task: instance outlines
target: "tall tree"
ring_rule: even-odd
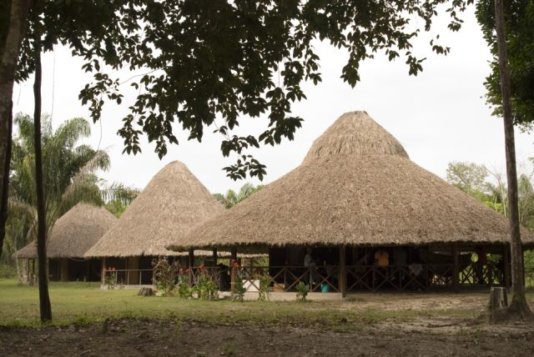
[[[43,173],[45,188],[47,224],[49,232],[57,219],[80,201],[88,202],[97,205],[102,205],[106,202],[117,199],[125,200],[127,195],[116,191],[115,186],[101,190],[99,178],[95,175],[95,171],[100,169],[105,170],[110,166],[109,156],[101,150],[96,150],[85,144],[79,144],[80,139],[90,136],[90,125],[84,118],[75,118],[68,120],[56,129],[52,128],[50,119],[43,115],[41,122],[42,133]],[[14,123],[16,132],[13,142],[13,153],[11,163],[11,183],[9,199],[10,214],[7,227],[8,235],[6,236],[4,260],[12,255],[14,251],[36,237],[35,232],[37,219],[36,206],[35,166],[34,143],[34,122],[31,116],[20,114],[15,117]]]
[[[447,178],[447,181],[459,188],[463,191],[468,193],[479,192],[484,192],[486,188],[486,179],[488,175],[488,171],[485,166],[467,162],[450,162],[448,166],[446,174]]]
[[[46,214],[43,173],[42,154],[41,115],[41,91],[42,77],[41,56],[40,37],[36,36],[34,50],[35,71],[34,88],[34,136],[35,170],[36,203],[38,222],[37,237],[38,275],[40,312],[40,317],[42,322],[44,322],[52,320],[52,313],[48,287],[48,262],[46,248],[47,233]]]
[[[506,21],[506,40],[508,52],[508,65],[510,77],[510,98],[512,105],[512,116],[515,124],[530,129],[534,120],[534,66],[532,62],[534,55],[534,0],[507,0],[504,4],[504,14]],[[478,21],[482,28],[484,36],[494,56],[491,62],[491,71],[485,82],[488,103],[493,106],[494,114],[503,116],[503,99],[501,94],[500,83],[499,61],[497,55],[498,51],[496,47],[494,0],[478,0],[476,12]]]
[[[7,203],[9,188],[9,169],[11,150],[12,106],[13,87],[15,80],[17,67],[17,63],[22,42],[25,34],[27,17],[32,0],[1,0],[0,5],[0,49],[0,254],[1,256],[5,232],[5,225],[7,218]]]
[[[507,50],[503,4],[502,0],[495,0],[495,23],[496,27],[498,55],[504,125],[506,154],[507,171],[509,212],[511,246],[512,274],[512,299],[508,310],[509,314],[524,318],[531,315],[530,309],[526,300],[524,277],[523,252],[520,234],[517,173],[516,167],[514,127],[511,99],[510,82],[508,70],[508,63]]]
[[[249,148],[261,145],[276,145],[284,139],[292,140],[303,119],[291,114],[291,104],[306,97],[301,85],[305,82],[320,83],[319,60],[313,41],[322,40],[349,51],[348,61],[341,71],[343,80],[353,86],[360,80],[359,64],[381,51],[391,60],[404,58],[410,74],[416,75],[421,71],[424,59],[411,52],[413,43],[421,31],[430,31],[433,20],[442,4],[450,17],[449,30],[457,31],[462,22],[459,16],[473,0],[420,0],[376,1],[344,0],[340,1],[294,0],[229,1],[221,0],[124,0],[106,1],[96,0],[48,1],[10,0],[10,11],[3,14],[9,27],[0,26],[0,39],[4,39],[0,75],[0,143],[10,140],[7,124],[14,79],[25,80],[35,70],[33,34],[36,28],[43,29],[42,48],[46,51],[60,43],[70,47],[74,55],[85,59],[83,69],[94,74],[94,81],[82,90],[80,98],[84,104],[88,104],[94,120],[99,120],[105,99],[121,103],[123,99],[119,79],[107,72],[123,68],[144,73],[128,83],[141,90],[135,101],[129,105],[130,113],[123,118],[124,126],[118,133],[123,137],[126,151],[134,154],[140,151],[140,136],[146,134],[160,156],[166,155],[168,143],[177,143],[173,122],[178,122],[189,135],[189,139],[201,140],[205,128],[213,125],[217,115],[224,122],[214,130],[222,135],[221,152],[226,156],[233,152],[239,155],[237,162],[225,168],[229,176],[235,179],[242,178],[248,174],[262,178],[266,167],[245,151]],[[231,134],[240,121],[240,117],[265,117],[265,130],[257,136]],[[437,36],[430,41],[432,51],[443,54],[450,50],[437,42]],[[6,150],[0,150],[0,166],[5,168],[1,181],[7,176]],[[29,6],[33,9],[27,36],[23,38]]]

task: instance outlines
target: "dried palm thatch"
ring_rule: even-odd
[[[441,179],[411,162],[400,143],[364,112],[351,112],[343,115],[320,137],[315,141],[301,166],[266,187],[247,200],[196,228],[183,239],[177,239],[169,248],[184,249],[192,246],[202,248],[215,246],[221,248],[238,245],[244,250],[257,246],[308,245],[322,244],[327,245],[390,245],[459,242],[484,243],[502,243],[507,241],[508,223],[505,218]],[[525,242],[534,242],[534,236],[526,230],[522,232]]]
[[[87,250],[91,247],[117,222],[117,218],[105,209],[84,203],[78,203],[61,217],[56,221],[49,234],[47,242],[47,256],[50,258],[82,258]],[[14,255],[18,258],[37,258],[36,243],[32,242],[20,250]]]
[[[168,256],[177,254],[164,248],[174,239],[180,239],[193,227],[222,212],[224,208],[194,176],[182,162],[174,161],[158,172],[143,191],[134,201],[124,213],[116,225],[111,229],[86,253],[86,257],[117,257],[140,256]]]

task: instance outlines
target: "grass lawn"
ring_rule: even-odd
[[[355,328],[381,322],[401,322],[427,318],[474,318],[483,311],[488,297],[488,293],[442,294],[435,293],[413,294],[377,294],[365,293],[352,295],[344,301],[312,302],[303,303],[295,302],[258,302],[252,301],[241,303],[226,300],[214,301],[182,300],[177,297],[139,297],[136,289],[108,290],[101,290],[98,283],[62,283],[52,282],[50,286],[54,325],[83,324],[102,321],[108,318],[136,317],[157,319],[168,318],[186,321],[197,321],[209,324],[247,323],[261,325],[283,325],[348,327]],[[38,287],[18,286],[15,280],[0,280],[0,326],[39,326],[39,319]],[[529,293],[529,300],[533,300],[534,296]]]

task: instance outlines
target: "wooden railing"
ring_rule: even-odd
[[[153,272],[152,269],[115,269],[106,269],[104,272],[105,276],[104,277],[103,283],[110,286],[117,285],[145,285],[152,284],[152,276]]]
[[[405,266],[390,266],[383,268],[373,265],[346,265],[347,291],[365,290],[369,291],[388,290],[423,290],[435,287],[441,287],[452,288],[454,283],[454,269],[453,264],[414,264]],[[264,287],[260,284],[267,284],[266,290],[284,292],[294,291],[297,285],[302,282],[309,286],[311,292],[339,292],[339,267],[331,265],[313,267],[293,266],[243,266],[236,269],[236,278],[241,280],[246,289],[257,291]],[[504,281],[503,273],[494,265],[490,264],[479,266],[471,264],[458,272],[458,286],[483,285],[502,285]],[[231,268],[222,268],[216,267],[204,267],[182,268],[177,274],[177,282],[185,282],[191,285],[195,285],[202,274],[206,275],[216,283],[220,291],[228,291],[231,287]],[[152,269],[107,269],[105,273],[106,281],[115,281],[118,285],[145,284],[152,284]]]

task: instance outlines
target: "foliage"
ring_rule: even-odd
[[[242,279],[235,279],[235,283],[234,288],[232,292],[232,300],[236,302],[242,302],[244,301],[244,297],[246,290],[244,287]]]
[[[115,289],[118,285],[118,273],[114,267],[107,269],[105,272],[105,276],[104,283],[107,289],[110,290]]]
[[[140,192],[138,189],[129,187],[123,184],[114,183],[109,187],[102,190],[103,198],[105,202],[105,208],[117,217],[120,217],[124,212],[128,206],[132,203]]]
[[[508,65],[510,73],[512,109],[514,123],[530,129],[534,120],[534,65],[532,61],[534,57],[534,0],[508,0],[504,2],[508,56]],[[494,115],[503,116],[497,43],[495,33],[494,0],[478,0],[476,12],[478,21],[481,26],[484,36],[490,47],[493,57],[491,63],[491,72],[485,82],[487,103],[494,107]]]
[[[205,272],[201,272],[198,276],[195,284],[193,288],[193,293],[201,300],[216,300],[218,297],[218,286],[214,280],[209,274]]]
[[[170,263],[167,257],[161,257],[153,261],[153,282],[156,287],[157,291],[163,296],[171,296],[176,286],[177,276],[178,270],[178,266],[176,262]]]
[[[490,172],[485,166],[467,162],[452,162],[448,164],[447,173],[447,181],[475,198],[489,207],[502,214],[506,214],[506,189],[502,175],[498,174],[492,173],[495,183],[489,180]]]
[[[188,282],[182,280],[180,280],[177,286],[178,296],[183,299],[188,299],[192,298],[193,292],[192,288],[190,287]]]
[[[452,162],[448,164],[447,173],[446,172],[448,182],[459,188],[463,191],[468,193],[477,191],[484,192],[487,188],[485,179],[488,177],[488,171],[485,166],[466,162]]]
[[[219,193],[214,194],[214,197],[226,207],[224,208],[230,208],[241,202],[260,190],[265,186],[261,185],[255,186],[250,183],[245,183],[240,189],[239,193],[237,193],[231,189],[227,191],[226,196]]]
[[[296,296],[297,301],[301,302],[305,302],[307,298],[308,292],[309,294],[310,289],[309,285],[304,283],[305,282],[300,281],[296,286],[297,293]]]
[[[454,185],[494,210],[504,215],[507,215],[507,188],[501,174],[493,174],[493,182],[490,181],[489,172],[484,166],[472,163],[460,162],[453,162],[449,164],[447,171],[447,178],[448,182]],[[518,180],[518,194],[519,216],[520,224],[525,227],[530,229],[534,229],[534,188],[532,184],[532,178],[534,175],[534,167],[531,167],[529,174],[525,173],[520,174]],[[534,271],[534,256],[532,252],[525,251],[525,269]],[[533,164],[534,160],[529,160]]]
[[[264,301],[268,300],[269,295],[268,294],[271,282],[271,278],[269,274],[263,273],[262,274],[258,274],[253,278],[259,281],[258,298],[259,301]]]
[[[8,279],[15,278],[17,274],[16,270],[12,266],[0,263],[0,279]]]
[[[130,111],[123,119],[123,128],[118,132],[124,140],[126,153],[139,153],[141,136],[146,135],[160,157],[166,154],[168,144],[178,144],[173,123],[179,123],[191,140],[201,140],[206,127],[211,127],[222,136],[221,151],[225,157],[235,152],[239,157],[236,164],[224,168],[232,179],[243,178],[248,174],[262,178],[266,167],[246,152],[248,148],[278,144],[284,139],[292,140],[297,129],[301,127],[302,118],[291,114],[292,104],[306,98],[302,85],[307,82],[318,84],[321,80],[320,65],[314,44],[318,41],[325,41],[348,52],[347,63],[341,70],[341,78],[353,87],[360,79],[360,63],[382,51],[390,61],[403,58],[412,76],[421,72],[424,59],[414,53],[412,46],[421,31],[430,31],[434,16],[444,7],[450,18],[448,29],[458,31],[462,22],[458,15],[474,0],[427,0],[369,1],[351,0],[335,1],[297,0],[283,1],[263,0],[259,1],[157,0],[116,0],[112,2],[93,0],[61,0],[36,3],[31,12],[29,33],[23,44],[19,65],[18,80],[26,79],[34,69],[32,50],[35,33],[42,30],[41,42],[45,51],[60,43],[69,46],[74,54],[84,60],[83,70],[93,74],[94,81],[83,88],[79,97],[89,108],[93,120],[99,120],[106,99],[121,104],[123,100],[123,84],[127,83],[140,91],[129,107]],[[265,127],[259,135],[235,135],[232,131],[244,117],[264,119]],[[137,75],[123,82],[111,73],[120,68],[127,68]],[[439,54],[446,54],[450,50],[439,43],[437,33],[430,41],[430,49]]]
[[[67,121],[54,130],[49,119],[45,117],[42,121],[42,142],[44,187],[46,202],[47,226],[51,229],[56,219],[80,201],[84,201],[98,205],[103,203],[97,177],[93,174],[96,169],[107,169],[109,165],[109,158],[106,152],[95,150],[85,144],[78,144],[81,139],[90,135],[90,125],[84,118],[74,118]],[[27,115],[20,114],[14,119],[17,126],[16,135],[13,140],[13,151],[11,165],[9,200],[9,209],[10,213],[6,227],[5,253],[7,258],[35,237],[37,217],[36,210],[35,165],[34,161],[33,134],[34,130],[32,118]]]

